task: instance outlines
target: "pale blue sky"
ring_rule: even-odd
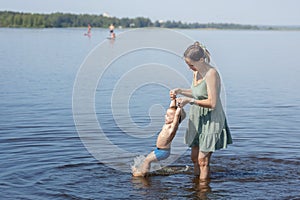
[[[140,16],[149,18],[153,21],[158,20],[170,20],[186,22],[191,22],[208,23],[212,22],[219,23],[229,23],[267,25],[300,25],[300,11],[299,13],[300,4],[300,0],[0,0],[0,10],[46,13],[60,12],[94,14],[108,13],[112,16],[119,17],[127,17],[132,18]]]

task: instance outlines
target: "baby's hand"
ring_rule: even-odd
[[[171,100],[175,100],[176,98],[176,91],[174,90],[170,90],[170,98]]]
[[[172,100],[176,100],[176,95],[170,95],[170,99]]]

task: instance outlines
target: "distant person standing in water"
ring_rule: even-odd
[[[116,37],[114,32],[114,28],[115,28],[113,24],[110,24],[109,28],[110,34],[110,38],[114,39]]]
[[[92,25],[88,24],[88,29],[86,33],[84,33],[84,37],[85,36],[91,37],[91,26]]]
[[[91,26],[92,25],[88,24],[88,29],[87,34],[91,34]]]
[[[191,158],[194,165],[194,171],[195,175],[199,175],[199,179],[205,181],[209,179],[210,175],[210,159],[213,152],[222,148],[226,148],[228,144],[232,144],[232,140],[229,128],[227,124],[226,117],[220,100],[221,80],[218,71],[209,64],[210,60],[210,53],[205,47],[198,42],[195,42],[194,44],[188,47],[184,53],[184,58],[186,63],[193,72],[193,81],[190,89],[185,89],[177,88],[170,91],[170,95],[171,99],[178,94],[184,96],[177,99],[179,106],[184,107],[187,103],[191,104],[189,115],[188,126],[185,136],[185,143],[189,145],[192,149],[191,154]]]
[[[90,39],[91,35],[91,26],[92,25],[88,24],[88,29],[86,33],[84,33],[84,35],[89,37]]]

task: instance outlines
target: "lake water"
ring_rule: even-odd
[[[206,184],[199,183],[190,170],[183,172],[175,171],[166,175],[158,174],[144,178],[134,178],[125,169],[129,170],[134,158],[121,154],[113,159],[122,170],[110,167],[108,161],[97,160],[87,149],[75,126],[72,107],[73,89],[77,74],[87,55],[100,43],[106,40],[109,31],[102,29],[93,29],[92,38],[82,36],[86,29],[0,29],[0,161],[0,199],[166,199],[300,199],[300,189],[300,106],[299,80],[300,69],[299,58],[300,34],[296,31],[229,31],[207,30],[176,30],[205,44],[211,52],[213,59],[221,73],[226,94],[226,112],[234,143],[225,150],[215,152],[212,157],[211,166],[211,181]],[[111,143],[135,155],[146,155],[155,146],[156,132],[160,129],[163,122],[163,114],[158,110],[152,120],[156,122],[152,127],[148,137],[144,138],[124,134],[113,117],[110,110],[111,92],[116,82],[129,67],[149,62],[163,63],[164,57],[156,57],[151,50],[144,50],[141,54],[125,57],[114,62],[100,81],[95,94],[95,109],[98,120]],[[142,127],[150,123],[149,108],[154,104],[161,104],[161,108],[168,105],[168,89],[152,84],[147,84],[132,94],[132,98],[128,101],[133,122]],[[190,150],[186,148],[171,165],[180,168],[192,165],[189,156]],[[182,59],[174,59],[181,68],[176,69],[187,76],[191,75]],[[181,148],[185,122],[176,136],[174,143]],[[120,125],[130,129],[125,116],[119,115]],[[109,146],[101,153],[110,157]],[[151,75],[148,74],[135,79],[142,80]],[[111,45],[117,45],[118,37]],[[126,30],[116,30],[117,34]],[[123,104],[116,108],[122,110]],[[100,151],[105,148],[99,146]]]

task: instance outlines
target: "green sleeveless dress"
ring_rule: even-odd
[[[187,130],[185,134],[185,143],[189,145],[190,147],[199,146],[199,150],[205,152],[213,152],[222,148],[226,148],[228,144],[232,144],[232,139],[229,128],[227,124],[226,117],[219,97],[215,109],[205,108],[198,105],[191,105],[189,115],[188,126]],[[208,97],[207,90],[207,86],[205,78],[199,83],[195,87],[193,83],[191,87],[193,98],[200,100],[207,99]]]

